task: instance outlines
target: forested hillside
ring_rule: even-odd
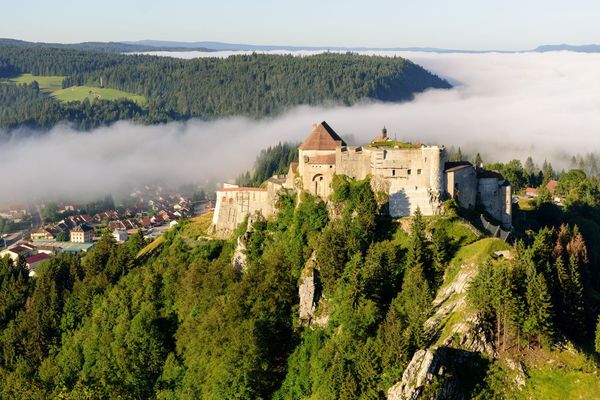
[[[20,40],[4,38],[0,38],[0,46],[15,46],[27,48],[54,48],[63,49],[84,50],[115,53],[140,52],[161,51],[188,51],[192,50],[197,51],[214,51],[214,50],[198,46],[188,47],[149,45],[145,45],[141,43],[105,42],[99,42],[61,43],[31,42]]]
[[[226,58],[202,58],[189,60],[135,55],[126,55],[59,48],[0,46],[0,78],[12,78],[27,73],[37,76],[64,76],[63,87],[83,86],[112,88],[143,96],[147,99],[147,105],[133,114],[128,109],[133,106],[125,102],[116,105],[94,104],[88,105],[98,110],[90,116],[85,112],[81,103],[69,104],[60,102],[51,97],[51,93],[33,93],[25,88],[4,88],[0,93],[0,127],[13,128],[23,125],[38,128],[48,128],[61,121],[68,121],[83,129],[109,123],[118,119],[134,119],[140,122],[154,123],[193,118],[211,119],[234,115],[242,115],[257,118],[278,114],[290,107],[305,104],[310,105],[337,104],[350,105],[364,99],[384,101],[401,101],[411,99],[413,95],[429,88],[449,88],[450,84],[409,61],[401,58],[361,56],[352,54],[324,54],[304,57],[268,55],[243,55]],[[15,86],[5,79],[0,85]]]
[[[240,186],[258,186],[274,175],[287,174],[290,163],[298,161],[298,149],[299,144],[283,143],[279,143],[278,145],[264,149],[260,152],[255,161],[252,171],[248,171],[237,178],[236,183]]]
[[[446,366],[424,390],[432,395],[446,389],[445,379],[453,379],[452,393],[469,398],[565,398],[559,377],[566,375],[585,384],[567,387],[587,399],[600,389],[593,346],[598,310],[598,264],[586,247],[586,234],[572,224],[548,228],[520,237],[514,247],[495,238],[483,238],[458,216],[449,202],[444,216],[425,218],[418,214],[411,218],[391,220],[379,211],[386,198],[372,192],[369,182],[336,177],[331,205],[305,194],[298,205],[294,194],[280,197],[278,215],[271,220],[255,219],[249,230],[243,223],[230,241],[210,239],[210,214],[181,224],[148,246],[137,234],[124,245],[116,245],[107,233],[90,252],[80,257],[60,255],[39,268],[37,278],[28,278],[21,263],[13,267],[7,258],[0,262],[0,327],[0,398],[138,399],[259,398],[296,399],[381,399],[404,377],[407,367],[422,349],[435,345],[434,353]],[[467,297],[440,321],[441,333],[428,328],[430,319],[445,307],[434,308],[434,297],[442,297],[467,271],[474,280],[467,286]],[[312,319],[300,321],[299,286],[315,275],[316,305]],[[463,343],[464,334],[443,327],[476,325],[476,336],[490,352],[475,352]],[[247,261],[242,269],[231,264],[237,236],[245,234]],[[510,361],[524,368],[523,385],[515,383]],[[466,353],[477,361],[464,372],[456,364]],[[562,215],[562,222],[586,219],[575,208]],[[492,259],[496,250],[508,251],[510,256]],[[554,359],[553,365],[540,363],[540,359]],[[453,293],[444,302],[457,298]]]

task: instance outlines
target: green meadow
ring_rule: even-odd
[[[63,89],[62,84],[65,76],[43,76],[28,74],[23,74],[14,78],[5,79],[4,82],[10,82],[18,84],[29,84],[37,80],[41,92],[48,94],[60,101],[65,102],[82,101],[86,98],[91,101],[95,99],[114,100],[125,98],[133,101],[141,105],[146,104],[146,97],[130,93],[116,89],[108,88],[102,88],[90,86],[76,86]]]
[[[125,98],[134,101],[139,104],[142,105],[146,103],[146,98],[143,96],[137,95],[119,90],[110,88],[101,88],[89,86],[76,86],[54,91],[51,95],[58,100],[65,102],[82,101],[86,98],[91,101],[95,99],[114,100]]]
[[[51,93],[57,90],[62,89],[62,83],[64,79],[64,76],[40,76],[29,74],[23,74],[15,78],[8,79],[8,81],[13,82],[19,84],[29,84],[33,82],[33,81],[37,81],[41,91],[45,93]]]

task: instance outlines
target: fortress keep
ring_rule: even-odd
[[[278,192],[283,189],[308,192],[326,200],[331,194],[334,175],[345,175],[358,179],[363,179],[370,175],[373,190],[386,192],[389,200],[388,211],[393,218],[412,215],[418,207],[424,215],[436,215],[440,213],[444,199],[453,198],[463,208],[482,208],[505,228],[509,229],[512,222],[511,198],[512,194],[510,183],[497,173],[483,170],[465,161],[447,162],[444,147],[404,143],[389,139],[385,127],[380,136],[373,139],[370,144],[362,146],[348,146],[344,141],[325,121],[313,126],[313,130],[299,148],[299,162],[292,164],[286,176],[276,176],[268,180],[265,188],[243,188],[229,185],[218,191],[213,223],[217,231],[225,235],[237,227],[249,213],[260,211],[266,217],[276,212],[275,203]]]

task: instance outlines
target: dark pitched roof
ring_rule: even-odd
[[[502,180],[504,179],[502,175],[499,173],[500,172],[481,169],[477,169],[477,177],[481,179],[492,178],[499,179],[497,180]]]
[[[468,166],[472,166],[471,162],[465,161],[455,161],[453,162],[446,162],[445,165],[444,169],[446,172],[450,171],[455,171]]]
[[[72,230],[74,232],[86,232],[91,231],[94,229],[89,226],[90,225],[84,224],[80,224],[82,225],[79,225]]]
[[[28,264],[33,264],[52,258],[51,256],[45,253],[40,253],[27,257],[24,261]]]
[[[20,245],[16,245],[8,250],[16,254],[21,254],[21,253],[30,251],[30,249]]]
[[[346,146],[346,144],[330,126],[324,121],[315,126],[313,130],[304,142],[298,147],[302,150],[334,150],[340,146]]]

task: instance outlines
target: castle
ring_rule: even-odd
[[[419,208],[423,215],[436,215],[441,213],[442,202],[449,198],[455,199],[461,208],[481,207],[508,230],[512,223],[512,192],[510,184],[498,173],[484,170],[465,161],[447,162],[444,147],[404,143],[389,139],[385,127],[380,136],[373,139],[370,144],[362,146],[350,146],[324,121],[313,126],[313,130],[299,147],[299,162],[291,165],[287,175],[271,177],[262,188],[247,188],[228,185],[217,191],[213,224],[217,232],[224,236],[230,233],[250,214],[259,211],[266,217],[276,212],[276,200],[280,190],[303,191],[327,200],[331,194],[334,175],[344,175],[359,179],[371,176],[371,185],[375,191],[383,191],[389,196],[388,212],[393,217],[410,216]]]

